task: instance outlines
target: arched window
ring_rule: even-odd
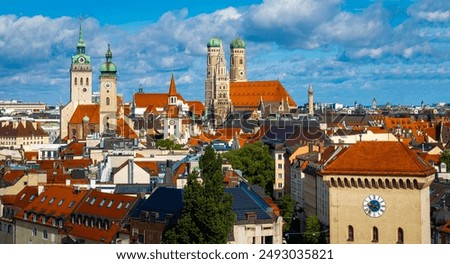
[[[404,242],[404,232],[402,228],[398,228],[398,239],[397,243],[399,244],[403,244]]]
[[[13,228],[11,224],[10,223],[7,228],[7,233],[11,233],[10,234],[14,231],[12,230]]]
[[[32,236],[37,236],[37,228],[33,228],[32,231]]]
[[[77,85],[77,78],[75,76],[74,81],[74,85]]]
[[[48,238],[48,234],[47,230],[43,230],[42,234],[42,238],[45,240],[49,239]]]
[[[80,78],[80,85],[83,85],[83,78]]]
[[[89,85],[89,78],[86,78],[86,85]]]
[[[243,63],[243,59],[241,58],[239,62],[240,62],[241,66]]]
[[[352,225],[349,225],[348,228],[348,237],[347,241],[354,241],[354,229]]]
[[[378,242],[379,237],[378,234],[378,229],[377,227],[373,227],[372,238],[373,236],[372,242]]]
[[[106,105],[109,106],[110,104],[110,99],[108,96],[106,99]]]

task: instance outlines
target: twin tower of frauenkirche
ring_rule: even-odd
[[[242,39],[238,38],[232,41],[230,45],[230,72],[228,74],[225,56],[221,39],[214,37],[209,40],[207,47],[207,61],[205,87],[205,107],[208,111],[207,116],[213,126],[215,127],[223,123],[226,117],[233,109],[232,102],[230,96],[230,82],[247,82],[245,47],[245,43]]]

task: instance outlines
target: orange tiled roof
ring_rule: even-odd
[[[186,167],[187,169],[187,165],[186,163],[182,163],[178,168],[173,174],[173,183],[176,184],[177,178],[178,180],[180,174],[183,175],[185,171]]]
[[[74,213],[78,214],[95,216],[108,219],[115,220],[121,220],[127,213],[132,207],[138,198],[134,197],[117,194],[104,193],[96,190],[92,190],[86,195],[87,197],[79,205]]]
[[[167,117],[172,118],[178,118],[179,116],[179,110],[178,106],[174,105],[169,105],[165,110]]]
[[[52,220],[57,220],[62,219],[64,222],[70,215],[84,196],[86,192],[82,190],[76,191],[71,187],[61,186],[47,186],[45,190],[35,199],[16,215],[16,219],[25,219],[28,221],[34,221],[34,215],[36,215],[36,222],[45,225],[50,226],[54,225]],[[25,211],[27,214],[27,218],[24,218]],[[46,221],[42,222],[45,215]]]
[[[262,96],[263,102],[280,102],[283,100],[288,100],[290,107],[298,106],[283,86],[279,81],[251,81],[249,82],[230,82],[230,97],[234,107],[238,107],[257,108],[259,105]]]
[[[174,75],[172,74],[170,83],[169,87],[169,91],[168,95],[171,96],[177,96],[178,93],[177,93],[174,77]]]
[[[404,176],[420,176],[425,177],[435,173],[435,169],[426,162],[421,159],[418,155],[404,144],[400,142],[390,142],[365,141],[354,144],[342,151],[342,153],[321,172],[327,175],[381,175]]]
[[[6,172],[3,177],[6,182],[10,184],[12,184],[25,175],[25,171],[23,170],[11,170],[7,172]]]
[[[99,124],[99,120],[100,116],[99,114],[100,106],[99,104],[91,104],[89,105],[78,105],[76,109],[69,122],[69,124],[82,124],[83,122],[83,118],[86,116],[90,117],[89,118],[89,123],[92,124]]]
[[[18,122],[0,122],[0,136],[3,137],[28,137],[35,136],[33,137],[40,136],[47,137],[48,133],[43,130],[40,125],[36,124],[35,123],[36,127],[34,127],[32,122],[28,121],[22,121]]]
[[[136,166],[137,165],[146,171],[152,176],[157,176],[158,174],[158,166],[156,161],[135,161]]]
[[[32,160],[36,160],[38,157],[38,152],[36,151],[26,151],[25,150],[24,155],[25,160],[31,161]]]
[[[440,231],[443,233],[450,235],[450,221],[447,222],[447,223],[440,228]]]
[[[427,162],[432,161],[435,163],[433,164],[439,164],[440,162],[440,155],[438,154],[435,155],[422,152],[418,153],[418,154],[423,160]]]
[[[264,197],[264,199],[273,209],[273,213],[277,216],[281,215],[280,214],[280,210],[279,208],[272,199],[271,197],[267,196],[268,197]]]
[[[29,186],[25,186],[17,195],[5,195],[1,198],[2,204],[7,205],[13,205],[14,207],[23,208],[25,207],[34,200],[37,195],[38,191],[38,189],[35,185],[34,187]]]
[[[205,111],[205,107],[203,103],[199,101],[186,101],[189,107],[189,111],[193,113],[194,115],[199,116],[203,115]]]
[[[138,108],[146,108],[150,105],[152,105],[155,107],[161,108],[168,104],[168,100],[169,96],[167,93],[136,93],[135,95],[134,93],[134,98],[135,106]],[[184,100],[180,94],[177,94],[178,101],[179,100],[185,101]]]
[[[72,236],[90,240],[103,243],[112,243],[114,238],[121,229],[120,223],[115,223],[110,226],[108,230],[104,229],[105,228],[100,229],[96,226],[92,227],[90,225],[86,226],[83,222],[80,226],[76,223],[70,223],[66,225],[69,229],[68,234]]]
[[[122,117],[117,122],[117,132],[119,136],[123,136],[122,137],[131,139],[132,138],[138,138],[138,136],[135,132]]]
[[[83,154],[83,148],[84,148],[86,144],[85,142],[80,142],[74,141],[70,143],[69,143],[67,147],[64,151],[65,153],[69,152],[76,156],[82,156]]]

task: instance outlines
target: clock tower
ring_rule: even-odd
[[[230,81],[233,82],[243,82],[247,81],[246,68],[245,44],[245,42],[240,38],[236,38],[231,42],[230,47]]]
[[[108,49],[105,55],[106,61],[101,65],[100,70],[100,80],[99,84],[100,96],[100,133],[113,133],[116,131],[117,121],[117,74],[117,69],[116,65],[112,61],[112,53],[110,49],[110,45],[108,45]]]
[[[70,84],[71,96],[70,101],[76,104],[92,104],[92,67],[90,61],[90,56],[86,55],[85,50],[85,42],[84,42],[82,29],[80,24],[79,39],[77,45],[77,51],[76,55],[72,56],[72,62],[70,72]]]
[[[330,243],[338,243],[365,244],[376,243],[391,244],[400,243],[411,244],[430,243],[430,212],[429,187],[435,176],[435,169],[429,164],[423,160],[413,151],[401,142],[360,142],[350,146],[338,155],[321,173],[329,188],[330,236]]]

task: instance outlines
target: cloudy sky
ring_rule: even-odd
[[[322,102],[358,103],[369,105],[374,97],[380,105],[385,103],[418,105],[422,100],[427,104],[450,101],[450,1],[446,0],[259,0],[166,0],[162,1],[130,0],[125,1],[83,0],[71,2],[56,0],[0,0],[0,100],[19,99],[26,101],[42,101],[52,104],[69,101],[69,79],[70,57],[75,53],[81,16],[85,40],[94,70],[94,78],[98,78],[98,68],[103,62],[107,44],[111,44],[113,59],[119,70],[119,90],[128,102],[140,85],[148,92],[167,92],[171,74],[174,73],[178,90],[187,99],[204,100],[204,92],[206,43],[213,36],[221,37],[229,57],[229,44],[237,35],[247,42],[247,75],[249,80],[280,80],[298,104],[305,104],[308,84],[313,84],[316,100]]]

